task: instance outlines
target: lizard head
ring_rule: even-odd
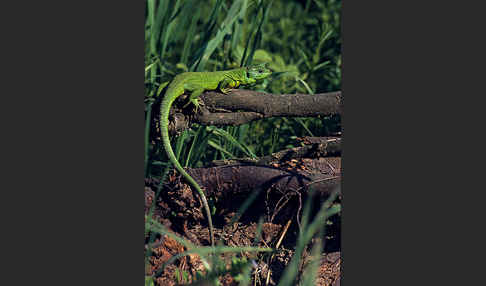
[[[260,80],[265,78],[269,76],[272,72],[271,71],[267,66],[267,63],[262,63],[264,64],[258,64],[252,65],[247,67],[247,74],[248,78],[256,80]]]

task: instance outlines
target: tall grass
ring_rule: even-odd
[[[270,66],[275,72],[276,76],[254,89],[275,93],[314,93],[340,90],[340,2],[334,0],[322,1],[282,1],[242,0],[234,1],[212,0],[159,0],[147,0],[147,6],[145,34],[146,98],[155,98],[160,95],[163,88],[176,74],[186,71],[211,71],[237,67],[255,62],[271,62]],[[324,136],[340,131],[340,118],[330,117],[328,118],[305,118],[299,119],[271,118],[235,127],[223,127],[221,132],[213,132],[204,127],[196,127],[199,140],[204,138],[205,142],[198,141],[198,150],[188,148],[196,133],[190,132],[173,144],[190,167],[202,166],[206,162],[221,158],[248,156],[248,151],[259,156],[268,154],[273,151],[296,146],[295,138],[301,136]],[[146,172],[147,176],[160,174],[160,162],[166,161],[164,153],[158,151],[159,147],[150,144],[158,134],[146,129],[146,144]],[[224,131],[232,136],[234,140],[222,135]],[[233,145],[232,140],[240,143],[244,148]],[[147,102],[147,111],[151,105]]]

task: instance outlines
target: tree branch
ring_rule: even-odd
[[[252,158],[240,158],[212,161],[209,166],[241,165],[272,166],[276,164],[278,165],[293,160],[307,158],[315,158],[324,157],[341,156],[341,138],[337,137],[304,137],[297,139],[305,145],[303,146],[283,150],[269,155],[254,159]]]
[[[240,193],[250,192],[258,188],[275,188],[285,193],[290,191],[305,190],[311,186],[324,196],[340,183],[340,158],[336,157],[326,157],[328,158],[309,159],[284,165],[272,166],[231,165],[206,168],[187,169],[187,171],[204,189],[210,197],[231,196]]]
[[[303,94],[272,94],[248,90],[235,90],[227,95],[213,91],[206,92],[200,96],[206,106],[208,112],[196,116],[194,121],[201,124],[214,125],[239,125],[254,120],[263,118],[284,116],[287,117],[305,117],[326,116],[339,114],[339,107],[341,100],[341,95],[340,91],[336,92],[316,94],[315,95]],[[219,111],[224,110],[224,112]]]
[[[211,91],[204,92],[200,97],[204,105],[196,115],[186,110],[178,109],[178,106],[173,106],[173,115],[169,129],[171,133],[183,131],[192,123],[198,123],[204,125],[214,125],[219,126],[230,125],[234,126],[243,124],[255,120],[272,117],[308,117],[327,116],[341,114],[341,106],[343,98],[340,91],[310,95],[308,94],[273,94],[248,90],[237,89],[232,91],[227,95],[219,92]]]

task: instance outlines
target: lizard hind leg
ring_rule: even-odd
[[[185,108],[190,104],[192,103],[195,107],[196,110],[194,111],[197,113],[199,106],[202,105],[202,101],[200,104],[199,100],[199,96],[204,92],[204,89],[197,89],[193,90],[189,98],[189,101],[182,107]]]

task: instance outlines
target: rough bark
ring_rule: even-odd
[[[341,110],[342,96],[340,91],[310,95],[311,94],[272,94],[248,90],[236,89],[227,94],[214,91],[210,91],[203,93],[200,97],[203,105],[195,116],[192,110],[183,110],[179,108],[177,104],[173,106],[169,126],[169,132],[173,134],[184,130],[192,123],[198,123],[204,125],[210,125],[223,126],[228,125],[237,126],[255,120],[272,117],[310,117],[327,116],[341,114]]]
[[[226,197],[243,193],[249,193],[257,189],[266,190],[272,188],[284,193],[295,191],[304,191],[312,186],[313,190],[317,191],[323,196],[327,196],[340,182],[340,158],[336,157],[331,157],[327,158],[294,160],[284,164],[276,164],[273,166],[263,166],[239,164],[207,168],[187,169],[188,173],[204,188],[208,196],[215,197]]]

